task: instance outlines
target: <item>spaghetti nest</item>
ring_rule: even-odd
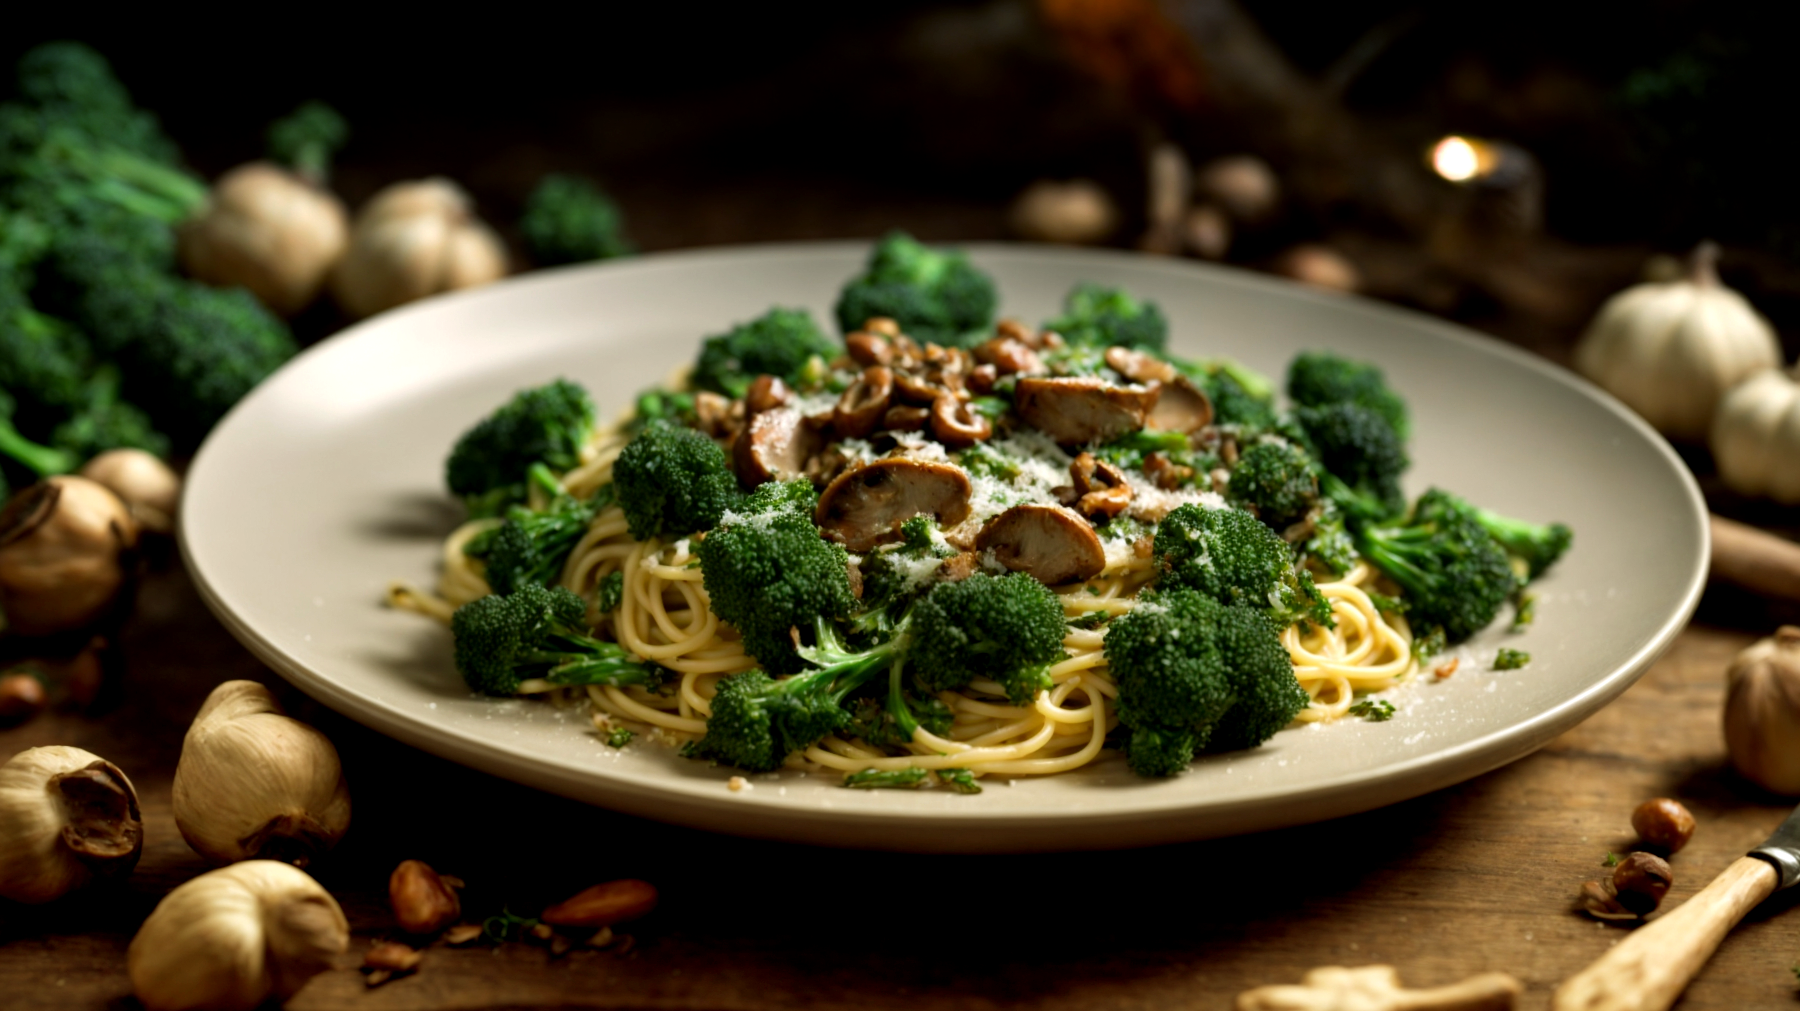
[[[1112,553],[1102,574],[1056,592],[1070,625],[1062,642],[1064,657],[1047,668],[1049,686],[1023,705],[1010,701],[1002,685],[978,679],[961,689],[935,693],[951,715],[947,734],[919,730],[909,744],[881,747],[834,733],[787,757],[787,768],[837,773],[966,770],[975,775],[1043,775],[1070,771],[1096,760],[1118,723],[1118,689],[1103,648],[1108,621],[1137,608],[1156,571],[1146,538],[1134,550]],[[720,679],[757,667],[738,634],[711,609],[695,545],[688,539],[633,539],[624,511],[613,505],[598,511],[562,566],[557,582],[586,600],[594,631],[678,675],[657,689],[597,685],[566,689],[527,680],[521,693],[551,693],[588,706],[598,729],[648,729],[654,737],[675,745],[704,737]],[[1303,620],[1287,627],[1280,638],[1309,701],[1296,718],[1305,723],[1343,716],[1357,693],[1388,688],[1410,677],[1416,668],[1409,628],[1401,616],[1384,613],[1371,595],[1378,573],[1360,562],[1345,575],[1316,585],[1330,609],[1334,627]],[[465,523],[443,545],[443,570],[436,595],[397,585],[389,596],[393,604],[447,621],[458,607],[491,592],[479,562],[464,552],[470,542],[500,521],[486,518]],[[584,450],[582,462],[559,479],[564,492],[588,499],[612,481],[612,465],[629,438],[609,429]],[[615,585],[616,606],[601,610],[602,586]]]

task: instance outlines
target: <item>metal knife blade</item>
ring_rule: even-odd
[[[1762,846],[1752,850],[1748,856],[1767,861],[1775,867],[1779,877],[1777,890],[1784,890],[1800,882],[1800,808],[1797,808],[1775,831]]]

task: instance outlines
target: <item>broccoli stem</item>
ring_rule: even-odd
[[[0,417],[0,453],[28,468],[41,478],[67,473],[73,470],[80,462],[70,453],[33,442],[19,433],[8,420]]]

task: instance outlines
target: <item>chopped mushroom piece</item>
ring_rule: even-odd
[[[1024,572],[1050,586],[1086,579],[1099,574],[1105,567],[1105,552],[1093,528],[1077,514],[1066,507],[1028,503],[1012,507],[995,518],[980,533],[975,546],[981,551],[992,551],[996,560],[1010,570]]]
[[[998,336],[978,345],[974,350],[975,359],[983,364],[992,365],[1000,375],[1019,374],[1036,374],[1044,371],[1041,359],[1029,345],[1016,337]]]
[[[865,552],[892,536],[905,521],[919,514],[931,516],[945,529],[961,523],[969,516],[971,487],[967,474],[954,464],[903,457],[886,457],[846,471],[833,480],[821,495],[814,520],[824,533],[854,552]]]
[[[1194,467],[1175,464],[1165,453],[1158,452],[1147,455],[1142,466],[1145,474],[1158,488],[1165,490],[1175,490],[1195,475]]]
[[[1128,508],[1132,500],[1132,492],[1123,473],[1113,464],[1097,459],[1092,453],[1082,452],[1071,464],[1075,510],[1088,518],[1103,517],[1110,520]]]
[[[719,394],[709,391],[698,391],[694,397],[696,428],[713,438],[725,438],[734,434],[740,426],[742,408],[739,404]]]
[[[1160,385],[1133,387],[1112,386],[1095,377],[1067,377],[1047,378],[1032,377],[1019,379],[1014,396],[1014,410],[1026,423],[1043,431],[1060,444],[1067,446],[1107,441],[1141,429],[1159,399]]]
[[[1159,397],[1154,408],[1146,419],[1145,428],[1155,431],[1173,431],[1191,433],[1204,428],[1213,421],[1213,408],[1205,393],[1192,384],[1186,377],[1177,375],[1172,381],[1162,383]]]
[[[949,449],[962,449],[991,437],[993,432],[992,422],[984,415],[971,409],[968,404],[946,392],[935,399],[931,406],[930,425],[933,438]]]
[[[792,392],[788,385],[778,376],[764,374],[758,376],[749,387],[744,399],[746,415],[752,417],[758,414],[784,406],[791,400]]]
[[[926,407],[896,406],[888,409],[881,420],[880,429],[890,431],[919,431],[925,428],[929,420],[930,413]]]
[[[856,363],[865,367],[890,365],[893,357],[892,348],[883,336],[865,331],[857,331],[848,335],[845,339],[847,353]]]
[[[913,406],[929,406],[941,395],[947,392],[943,387],[921,376],[905,373],[894,375],[894,393],[899,402]]]
[[[771,480],[788,480],[805,474],[808,460],[818,452],[821,444],[821,435],[806,422],[796,409],[784,407],[757,413],[732,445],[734,465],[740,484],[749,489]]]
[[[893,390],[893,372],[885,366],[872,366],[864,370],[860,378],[841,395],[833,417],[834,424],[840,438],[865,438],[880,427],[891,402]]]
[[[1353,968],[1333,966],[1309,970],[1300,985],[1276,985],[1260,987],[1238,994],[1235,1011],[1505,1011],[1512,1008],[1523,987],[1513,976],[1499,972],[1484,973],[1447,986],[1427,989],[1403,989],[1394,966],[1371,965]]]
[[[1114,346],[1107,349],[1104,356],[1107,365],[1128,379],[1138,383],[1161,382],[1173,382],[1179,374],[1173,365],[1147,353],[1120,346]]]

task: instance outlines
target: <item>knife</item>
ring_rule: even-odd
[[[1589,966],[1563,982],[1554,994],[1553,1011],[1667,1011],[1731,930],[1754,907],[1775,892],[1800,884],[1800,812],[1797,808],[1764,844],[1736,861],[1687,902],[1637,930]]]

